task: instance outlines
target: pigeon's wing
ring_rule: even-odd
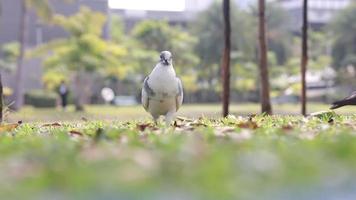
[[[355,100],[356,98],[356,91],[354,91],[350,96],[345,99],[349,100]]]
[[[149,77],[148,75],[144,80],[143,85],[141,96],[141,100],[142,104],[146,111],[147,109],[148,111],[149,105],[149,99],[155,95],[155,93],[150,87],[148,83]]]
[[[177,83],[178,91],[176,97],[176,110],[178,110],[182,104],[183,102],[183,88],[181,80],[178,77],[177,79]]]

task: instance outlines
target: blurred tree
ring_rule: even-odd
[[[262,113],[271,114],[272,114],[272,108],[270,100],[270,94],[269,74],[268,67],[267,52],[268,50],[266,38],[266,29],[265,8],[265,0],[259,0],[258,6],[259,8],[259,41],[259,57],[260,79],[261,89],[260,94],[261,92],[260,98],[262,110]]]
[[[290,24],[290,19],[289,15],[286,10],[282,8],[279,4],[275,3],[267,3],[266,6],[265,16],[267,29],[266,30],[266,37],[269,51],[274,52],[276,56],[278,65],[284,64],[291,53],[292,48],[291,47],[290,42],[293,36],[290,30],[291,25]],[[258,7],[252,7],[252,12],[254,19],[258,19]],[[256,26],[254,27],[258,27],[257,22],[259,21],[255,20]]]
[[[285,63],[291,52],[290,41],[292,38],[292,34],[290,31],[290,21],[289,14],[282,8],[278,4],[272,3],[268,3],[266,11],[266,23],[268,28],[267,31],[267,38],[268,46],[269,50],[275,53],[277,59],[277,63],[280,65]]]
[[[172,52],[174,60],[174,64],[178,73],[182,73],[191,68],[195,67],[198,63],[198,59],[193,52],[194,45],[196,44],[197,40],[195,37],[184,31],[180,27],[176,26],[171,26],[165,21],[158,21],[146,20],[137,24],[132,31],[132,35],[137,41],[136,45],[141,46],[146,53],[141,52],[137,52],[138,58],[142,57],[145,62],[148,56],[154,56],[150,59],[155,61],[151,64],[156,64],[159,58],[158,57],[159,52],[164,50],[168,50]],[[147,69],[147,64],[142,63]],[[149,71],[151,70],[149,67]]]
[[[354,1],[351,5],[344,10],[339,12],[335,17],[330,25],[330,29],[333,37],[332,52],[333,61],[333,65],[335,69],[340,69],[344,68],[348,66],[353,66],[356,71],[356,33],[356,4]]]
[[[59,70],[53,69],[51,70],[46,70],[42,77],[42,82],[46,90],[55,91],[59,86],[62,81],[68,82],[68,72],[64,72],[63,70]]]
[[[169,25],[166,21],[158,21],[146,20],[137,24],[132,31],[133,40],[131,40],[128,46],[130,53],[130,61],[133,65],[136,73],[142,75],[138,80],[141,85],[141,83],[143,78],[151,71],[153,66],[158,62],[159,58],[158,56],[160,51],[167,50],[171,51],[173,55],[173,63],[178,74],[181,76],[189,77],[189,75],[194,74],[196,66],[200,62],[194,51],[194,47],[197,41],[196,38],[187,32],[183,31],[181,27]],[[190,78],[182,79],[185,90],[190,91],[194,90],[195,86],[189,82],[184,82],[194,80]],[[192,88],[188,87],[192,86]]]
[[[200,13],[190,25],[191,32],[198,37],[198,42],[194,49],[200,59],[200,63],[198,67],[199,77],[199,81],[207,84],[209,88],[215,88],[214,83],[218,82],[216,79],[220,72],[219,68],[224,46],[224,35],[221,30],[224,30],[224,24],[223,17],[221,14],[221,7],[219,3],[214,3],[206,10]],[[255,53],[256,41],[254,32],[253,20],[249,14],[238,9],[235,4],[230,4],[231,14],[231,32],[233,33],[231,36],[231,59],[236,60],[235,55],[239,55],[247,61],[251,61],[255,59]]]
[[[12,71],[16,69],[16,64],[19,54],[19,49],[20,46],[18,42],[12,42],[4,44],[1,48],[2,58],[1,60],[0,58],[0,69],[2,69],[8,71]]]
[[[127,43],[127,39],[129,39],[126,35],[124,31],[124,24],[122,20],[119,15],[112,14],[111,17],[110,24],[110,36],[112,41],[116,43],[121,44]]]
[[[35,10],[35,11],[39,17],[46,21],[50,21],[52,17],[52,11],[50,6],[47,0],[21,0],[21,8],[20,15],[21,13],[20,24],[20,32],[18,41],[20,44],[20,48],[18,57],[17,62],[16,74],[15,97],[14,109],[17,110],[22,106],[23,102],[23,65],[24,59],[25,45],[27,40],[28,16],[28,10],[31,9]]]
[[[127,53],[126,49],[123,47],[106,41],[101,38],[102,28],[106,20],[105,16],[98,12],[95,12],[85,7],[81,7],[79,12],[74,15],[67,17],[60,15],[55,15],[53,18],[53,23],[62,27],[70,34],[70,37],[65,39],[58,39],[50,42],[39,47],[32,52],[30,56],[45,55],[44,66],[48,69],[59,69],[75,74],[74,90],[76,110],[83,110],[83,106],[86,102],[91,92],[89,76],[96,71],[100,73],[107,73],[108,69],[122,67],[126,66],[120,61]]]

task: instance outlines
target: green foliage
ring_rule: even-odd
[[[19,43],[15,42],[12,42],[4,44],[1,48],[2,58],[1,60],[0,58],[0,69],[4,69],[8,71],[13,71],[16,67],[17,57],[18,59],[19,53]]]
[[[256,76],[258,73],[258,68],[256,64],[252,62],[248,62],[244,63],[236,64],[232,67],[232,72],[236,75],[232,77],[233,83],[231,87],[240,91],[255,91],[259,88],[258,87],[256,80]]]
[[[257,68],[256,64],[257,58],[256,52],[257,42],[257,24],[256,9],[252,8],[252,12],[242,11],[233,4],[231,6],[231,56],[233,69],[233,76],[232,85],[237,87],[242,90],[244,88],[249,91],[258,89],[256,80]],[[223,20],[221,12],[221,5],[215,2],[211,7],[199,14],[194,22],[190,25],[192,33],[198,37],[198,42],[194,50],[198,55],[201,61],[198,69],[199,81],[206,81],[209,85],[218,83],[223,45]],[[269,4],[267,11],[268,40],[270,52],[269,55],[270,66],[273,67],[285,63],[292,50],[289,42],[291,38],[288,25],[289,21],[288,14],[279,7],[273,4]],[[239,66],[243,69],[238,70]]]
[[[223,46],[223,25],[223,20],[221,12],[221,5],[215,2],[211,7],[199,14],[196,19],[190,26],[192,30],[192,33],[198,37],[198,42],[196,46],[196,52],[200,58],[202,68],[208,68],[220,63]],[[232,31],[231,40],[232,41],[231,48],[233,52],[237,52],[244,55],[247,60],[253,60],[255,53],[255,46],[256,42],[255,37],[252,18],[245,12],[241,11],[232,4],[231,7],[231,27]]]
[[[348,65],[352,65],[356,68],[356,63],[354,58],[356,54],[356,48],[355,44],[356,40],[356,4],[351,2],[351,5],[344,10],[339,12],[334,19],[330,27],[333,37],[331,38],[333,42],[332,54],[333,58],[333,66],[338,69],[345,67]]]
[[[53,16],[53,11],[48,1],[49,0],[24,0],[26,4],[26,8],[29,9],[34,9],[37,15],[43,20],[47,22],[50,22]]]
[[[32,90],[25,94],[25,104],[35,106],[33,107],[43,108],[50,107],[54,107],[56,106],[57,98],[58,95],[55,93],[50,91],[40,90]]]
[[[69,71],[79,71],[92,72],[97,70],[105,72],[105,68],[112,67],[122,67],[119,59],[127,54],[126,49],[122,47],[103,40],[101,37],[102,28],[105,22],[105,16],[98,12],[94,12],[83,6],[78,13],[72,16],[67,17],[60,15],[54,16],[53,23],[62,27],[71,35],[68,39],[58,39],[43,45],[39,47],[30,54],[35,55],[40,55],[45,56],[44,64],[46,68],[61,69],[66,69]],[[50,54],[46,53],[50,50]]]
[[[110,17],[111,17],[110,31],[111,40],[116,43],[121,44],[125,44],[127,38],[124,31],[124,24],[120,16],[112,14]]]
[[[291,53],[290,41],[292,40],[292,34],[290,31],[290,21],[289,14],[281,7],[275,3],[267,3],[266,14],[267,38],[269,51],[273,52],[275,55],[277,60],[276,60],[279,65],[284,64],[287,60]],[[254,15],[255,19],[258,19],[256,10]],[[257,23],[256,21],[255,27],[257,27]]]
[[[55,70],[47,70],[42,77],[42,81],[46,90],[55,91],[58,87],[62,81],[69,81],[67,76],[65,72],[63,72]]]
[[[39,123],[12,124],[0,126],[0,155],[2,178],[0,190],[0,199],[34,199],[54,193],[69,199],[99,199],[106,197],[113,199],[165,199],[173,197],[180,199],[258,199],[262,196],[266,200],[297,196],[296,199],[325,199],[325,191],[342,196],[353,196],[354,190],[349,185],[354,182],[356,162],[355,116],[341,116],[334,114],[329,117],[258,116],[252,117],[239,117],[231,116],[216,119],[202,118],[198,119],[182,118],[178,119],[175,127],[166,128],[143,121],[130,121],[124,122],[108,121]],[[338,184],[324,184],[332,179]]]
[[[133,37],[138,41],[138,45],[142,47],[145,52],[139,51],[134,53],[134,58],[138,58],[138,65],[141,65],[141,68],[148,64],[149,63],[156,64],[159,59],[158,55],[160,51],[166,50],[170,50],[173,54],[174,64],[178,73],[183,73],[192,71],[190,69],[195,67],[199,61],[195,55],[193,51],[194,46],[197,42],[196,38],[192,35],[182,30],[182,28],[174,26],[170,26],[167,22],[163,21],[156,21],[146,20],[137,24],[132,31]],[[149,57],[154,62],[147,62]]]

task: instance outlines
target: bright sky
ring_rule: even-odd
[[[185,0],[109,0],[109,7],[112,8],[117,9],[138,10],[145,10],[164,11],[184,11],[185,9]]]

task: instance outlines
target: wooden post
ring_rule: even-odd
[[[229,108],[230,88],[230,61],[231,41],[231,37],[230,39],[231,34],[230,13],[230,0],[223,0],[223,8],[224,28],[224,46],[222,62],[222,72],[223,92],[222,96],[223,106],[223,116],[226,117],[229,113]]]
[[[304,0],[303,11],[303,17],[302,36],[302,49],[301,68],[301,83],[302,87],[301,92],[301,111],[302,115],[306,116],[306,75],[308,60],[308,0]]]
[[[269,83],[269,76],[267,58],[267,51],[266,30],[265,9],[265,0],[259,0],[259,6],[258,4],[259,10],[259,58],[260,78],[261,88],[260,93],[261,105],[261,109],[262,113],[271,114],[272,114],[272,107],[270,101],[270,96],[269,92],[270,88]]]

